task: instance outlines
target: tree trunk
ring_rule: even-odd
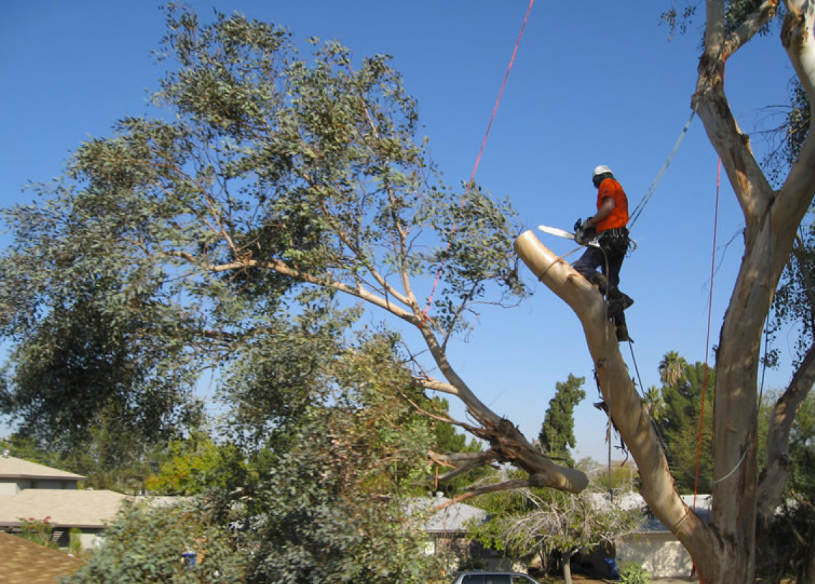
[[[564,577],[565,584],[572,584],[571,569],[571,559],[575,552],[565,553],[563,559],[563,564],[562,568]]]
[[[531,231],[526,231],[515,241],[515,249],[521,259],[544,284],[572,308],[582,324],[602,394],[613,421],[636,463],[641,477],[640,492],[652,511],[678,538],[697,562],[710,566],[709,573],[713,578],[704,580],[706,584],[719,582],[715,568],[723,547],[717,537],[679,497],[657,436],[620,353],[613,325],[606,317],[606,305],[600,292],[568,264],[543,245]]]
[[[714,455],[713,526],[723,546],[722,553],[712,558],[688,547],[705,584],[720,582],[726,573],[728,583],[743,584],[753,582],[755,575],[755,536],[759,489],[767,493],[771,487],[760,489],[757,476],[757,387],[760,347],[764,324],[782,271],[789,259],[796,230],[812,200],[815,189],[815,143],[810,132],[782,189],[774,193],[753,156],[748,137],[741,132],[730,109],[724,90],[724,63],[760,28],[762,15],[757,11],[757,18],[725,38],[725,4],[723,0],[708,0],[704,55],[700,61],[697,88],[693,101],[712,144],[719,155],[741,206],[745,219],[745,253],[720,335],[716,365],[717,370],[714,409]],[[815,7],[804,1],[786,2],[788,12],[782,31],[782,42],[812,101],[815,70],[815,50],[811,33],[815,18]],[[770,13],[774,12],[773,2],[761,5]]]

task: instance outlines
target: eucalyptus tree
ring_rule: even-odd
[[[449,339],[471,327],[479,302],[511,303],[524,294],[510,243],[518,228],[508,204],[494,201],[475,184],[454,190],[441,183],[417,133],[417,109],[385,56],[356,61],[338,42],[318,43],[312,56],[301,58],[285,29],[235,16],[202,25],[193,13],[171,6],[163,54],[171,62],[154,102],[167,110],[157,117],[121,119],[112,138],[90,140],[79,148],[63,181],[42,189],[43,203],[6,212],[18,239],[1,264],[0,317],[4,333],[22,341],[60,308],[73,309],[83,284],[94,290],[95,277],[110,278],[116,283],[94,298],[107,318],[135,342],[162,341],[144,352],[145,379],[162,379],[164,373],[187,373],[207,366],[237,371],[262,391],[264,371],[272,389],[290,391],[297,406],[306,401],[294,362],[317,363],[316,372],[345,350],[336,340],[357,321],[362,305],[402,326],[404,366],[411,371],[412,390],[435,390],[462,400],[471,419],[453,422],[487,442],[484,452],[437,458],[457,467],[448,476],[494,462],[508,462],[523,470],[522,477],[489,488],[545,486],[576,493],[587,485],[584,473],[556,465],[477,398],[446,353]],[[757,479],[757,371],[764,318],[793,245],[794,234],[815,194],[815,141],[808,132],[795,162],[779,190],[772,189],[731,113],[723,83],[723,65],[767,23],[782,13],[781,41],[811,104],[815,85],[814,5],[804,0],[766,1],[734,2],[707,0],[704,50],[692,103],[723,163],[745,217],[745,254],[719,340],[715,397],[713,524],[706,525],[679,499],[663,453],[608,327],[600,294],[527,232],[516,241],[517,250],[538,277],[575,310],[582,324],[610,415],[642,473],[641,492],[652,510],[689,550],[705,582],[751,582],[755,565],[754,537],[758,504],[781,497],[773,478]],[[237,397],[262,437],[263,418],[257,408],[274,406],[285,421],[287,402],[256,391]],[[780,409],[769,431],[781,446],[786,443],[796,408]],[[292,355],[276,337],[312,342],[313,352]],[[440,268],[444,275],[429,304],[423,298]],[[782,450],[768,447],[768,467],[784,462]],[[285,366],[280,380],[275,367],[261,367],[271,355]],[[323,396],[331,391],[331,378],[314,380]],[[135,383],[127,392],[150,392],[150,383]],[[421,410],[421,396],[405,393]],[[16,392],[12,373],[6,397]],[[800,395],[787,392],[793,406]]]
[[[610,415],[637,464],[641,477],[641,493],[654,513],[674,533],[690,553],[702,580],[708,584],[722,582],[745,583],[754,581],[756,561],[756,528],[760,509],[773,509],[781,496],[786,474],[772,471],[785,465],[790,428],[802,399],[811,387],[811,368],[797,369],[806,380],[800,384],[795,378],[782,395],[769,428],[766,466],[770,472],[759,476],[758,447],[758,407],[760,348],[766,319],[779,279],[790,259],[796,232],[815,196],[815,137],[807,131],[789,171],[775,190],[753,154],[748,136],[741,131],[731,110],[724,84],[724,62],[741,57],[738,51],[777,17],[781,22],[779,38],[810,105],[815,97],[815,4],[804,0],[733,1],[706,0],[703,51],[699,62],[697,84],[691,102],[719,156],[744,216],[744,254],[721,331],[717,350],[713,442],[713,522],[706,524],[679,498],[664,453],[626,369],[605,314],[605,307],[598,291],[541,244],[532,232],[525,232],[516,242],[516,248],[534,273],[575,311],[581,322]]]
[[[815,206],[811,205],[807,216],[798,229],[791,260],[786,266],[773,302],[772,318],[768,324],[767,346],[777,348],[776,339],[791,328],[796,332],[792,355],[794,371],[787,391],[764,396],[763,407],[769,413],[761,418],[774,429],[764,446],[766,466],[762,471],[764,490],[771,495],[760,504],[761,525],[770,531],[765,540],[773,544],[782,563],[781,568],[773,566],[773,573],[781,573],[786,559],[800,581],[811,581],[815,574],[815,548],[812,544],[815,527],[815,493],[812,489],[813,476],[811,431],[813,396],[811,390],[815,381],[815,227]],[[811,125],[811,111],[809,97],[801,83],[794,80],[790,92],[790,102],[782,125],[774,133],[780,137],[780,146],[772,151],[765,162],[769,166],[771,181],[775,186],[798,157]],[[777,364],[779,349],[773,348],[765,357],[764,366],[771,367]],[[781,504],[784,514],[777,517],[777,494],[783,489]],[[787,415],[788,411],[796,412],[794,418]]]
[[[495,200],[474,183],[454,189],[442,183],[423,140],[418,139],[418,109],[386,55],[357,60],[339,42],[311,40],[312,54],[303,57],[285,28],[235,15],[202,22],[194,12],[172,4],[167,9],[167,32],[160,54],[168,68],[152,101],[160,109],[155,117],[120,119],[111,137],[90,139],[77,149],[64,176],[56,184],[39,186],[40,201],[4,211],[17,242],[1,259],[0,276],[10,284],[0,292],[1,330],[24,346],[38,346],[30,335],[63,307],[75,308],[82,285],[90,288],[94,308],[113,324],[125,320],[123,336],[136,345],[128,354],[153,377],[212,369],[219,378],[234,420],[247,428],[242,437],[259,442],[284,426],[290,417],[303,415],[312,401],[329,398],[337,379],[323,373],[333,360],[355,349],[351,330],[399,328],[402,341],[394,347],[412,378],[412,391],[404,394],[424,413],[467,430],[487,444],[483,451],[452,455],[431,453],[436,461],[452,467],[440,480],[495,462],[510,462],[525,472],[524,484],[579,492],[588,483],[584,473],[558,465],[533,446],[510,421],[502,418],[480,401],[446,354],[449,340],[471,328],[480,304],[512,305],[525,295],[511,241],[521,231],[508,202]],[[434,411],[418,394],[428,389],[462,400],[468,414],[466,423]],[[150,384],[133,383],[125,395],[154,395]],[[7,395],[14,399],[21,391],[12,374]],[[105,279],[106,287],[94,287],[95,278]],[[140,347],[151,347],[136,360]],[[442,273],[436,288],[432,275]]]

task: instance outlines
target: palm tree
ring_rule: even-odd
[[[669,386],[675,386],[684,375],[684,370],[687,365],[686,360],[674,351],[669,351],[663,358],[658,367],[660,378],[663,384]]]
[[[665,408],[665,403],[661,391],[656,386],[652,386],[645,392],[644,399],[649,417],[655,422],[661,421]]]

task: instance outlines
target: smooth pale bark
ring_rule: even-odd
[[[754,581],[756,524],[759,492],[765,495],[779,490],[779,485],[758,485],[757,387],[760,347],[764,324],[782,271],[789,259],[796,230],[815,194],[815,143],[810,132],[799,157],[780,192],[773,191],[753,155],[748,137],[741,132],[730,109],[724,86],[724,56],[730,58],[753,34],[724,36],[724,0],[708,0],[704,55],[700,61],[697,88],[693,101],[711,142],[719,155],[743,211],[745,222],[745,253],[720,335],[716,365],[717,369],[714,409],[714,453],[713,526],[724,545],[723,554],[713,563],[702,561],[689,547],[703,581],[712,584],[722,581],[721,574],[727,574],[727,582],[748,583]],[[812,27],[815,22],[815,6],[805,1],[790,1],[782,32],[782,41],[812,103],[815,74]],[[768,17],[773,14],[775,2],[766,2],[760,7]],[[754,30],[762,23],[763,15],[757,14]],[[777,443],[773,450],[775,457],[783,450]],[[794,413],[786,412],[786,422],[791,423]]]
[[[814,341],[798,365],[790,383],[785,391],[777,400],[770,418],[766,446],[766,463],[759,482],[758,503],[759,520],[766,526],[780,502],[790,470],[789,449],[790,432],[798,409],[815,383],[815,343]],[[811,311],[810,318],[815,322],[815,276],[810,272],[802,255],[803,243],[801,238],[797,236],[798,246],[793,250],[794,260],[802,275],[804,292],[808,297],[808,303]]]
[[[569,552],[564,555],[563,566],[563,570],[564,580],[565,584],[572,584],[571,569],[570,562],[575,553]]]
[[[695,550],[695,557],[712,564],[721,546],[711,531],[682,500],[677,492],[664,455],[655,432],[632,381],[620,352],[613,325],[607,317],[606,305],[600,292],[569,265],[542,244],[532,231],[525,231],[515,242],[516,252],[538,279],[572,308],[582,325],[604,400],[616,427],[638,467],[641,479],[640,492],[654,514],[673,532],[686,548]]]

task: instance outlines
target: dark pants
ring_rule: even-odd
[[[598,267],[606,278],[606,284],[600,284],[600,291],[605,294],[617,291],[620,279],[620,271],[628,249],[628,237],[612,237],[606,236],[599,239],[600,248],[593,246],[588,246],[583,254],[572,267],[590,281],[594,282]],[[614,319],[615,326],[626,325],[625,314],[621,312]]]

